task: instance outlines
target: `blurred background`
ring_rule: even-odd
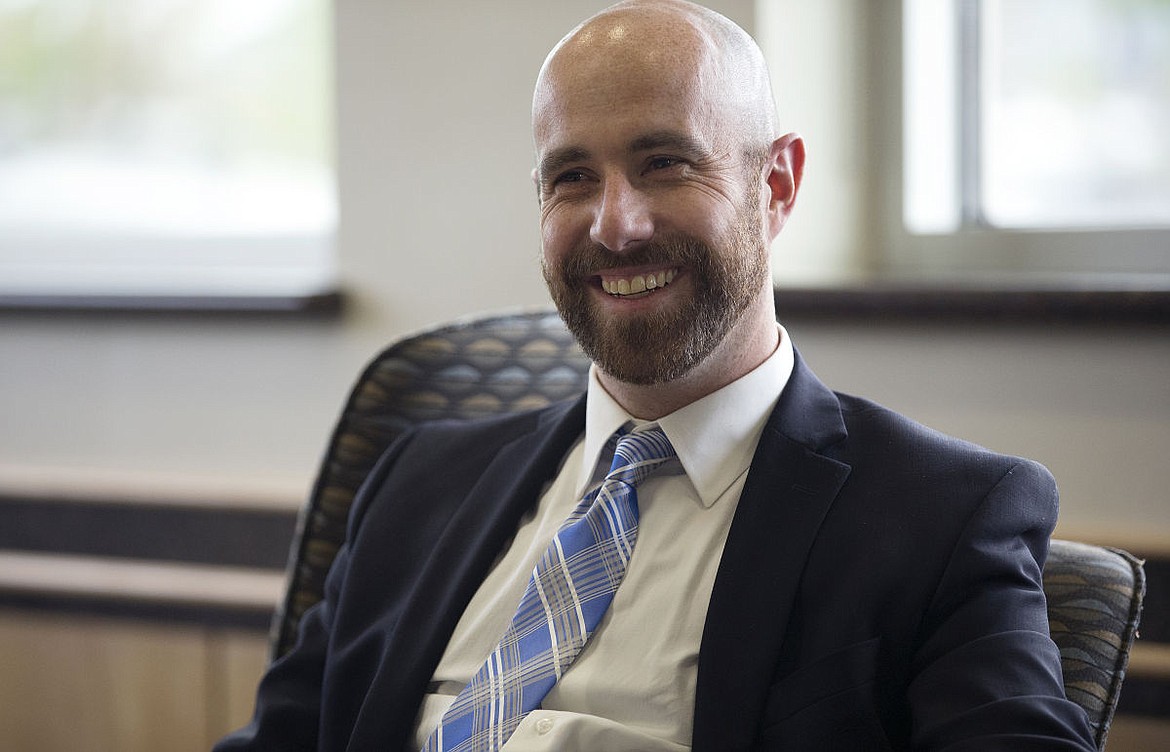
[[[17,750],[201,749],[248,718],[289,540],[346,392],[366,360],[397,336],[478,311],[549,305],[541,279],[529,116],[532,84],[546,52],[566,32],[605,1],[476,0],[0,0],[0,708],[0,748]],[[1170,749],[1170,587],[1170,462],[1170,1],[1156,0],[719,0],[708,3],[754,33],[770,60],[782,127],[803,134],[810,154],[797,211],[773,248],[780,316],[810,366],[832,387],[872,398],[943,431],[1046,463],[1062,488],[1061,537],[1123,547],[1146,559],[1151,580],[1147,611],[1109,749]]]

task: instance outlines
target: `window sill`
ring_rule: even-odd
[[[46,313],[50,314],[91,313],[120,315],[133,314],[252,315],[290,317],[332,318],[341,315],[344,305],[343,293],[331,290],[322,292],[299,294],[227,295],[203,295],[27,294],[0,293],[0,313]]]
[[[1170,323],[1170,285],[1159,277],[1155,284],[1048,283],[1000,284],[995,282],[867,281],[840,285],[777,287],[775,293],[778,315],[781,320],[788,316],[859,321],[935,321],[1117,323],[1164,325]]]

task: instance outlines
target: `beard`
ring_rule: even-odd
[[[741,209],[732,229],[717,250],[695,237],[677,232],[655,239],[633,251],[618,255],[591,241],[584,242],[564,262],[554,267],[545,261],[541,267],[552,298],[563,320],[586,354],[608,375],[629,384],[648,385],[670,382],[687,374],[713,352],[752,304],[769,277],[768,251],[756,217]],[[691,298],[671,307],[646,314],[607,317],[592,303],[597,273],[608,268],[642,265],[674,266],[686,270],[693,287]]]

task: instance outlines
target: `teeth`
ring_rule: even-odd
[[[671,283],[677,274],[674,269],[645,275],[636,275],[632,277],[609,281],[602,279],[602,287],[607,293],[620,296],[636,294],[663,287]]]

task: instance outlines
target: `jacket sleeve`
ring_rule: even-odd
[[[225,737],[213,748],[213,752],[309,751],[317,749],[322,707],[322,691],[336,605],[343,591],[349,567],[350,549],[348,541],[352,541],[373,495],[413,434],[407,434],[397,440],[379,460],[356,495],[347,526],[347,543],[340,548],[326,580],[323,599],[305,612],[299,625],[297,641],[291,650],[269,666],[258,687],[253,718],[249,724]]]
[[[1015,464],[990,491],[967,522],[943,574],[923,622],[920,645],[914,657],[908,694],[912,717],[912,747],[923,750],[1095,750],[1084,711],[1064,697],[1059,651],[1050,638],[1041,575],[1049,538],[1056,521],[1057,495],[1054,481],[1043,467],[1028,460]]]
[[[259,685],[253,718],[248,725],[224,738],[213,748],[213,752],[258,752],[262,750],[316,750],[323,670],[329,637],[332,605],[327,597],[309,609],[302,618],[295,647],[268,668]],[[343,548],[335,561],[329,580],[343,576],[346,552]]]

